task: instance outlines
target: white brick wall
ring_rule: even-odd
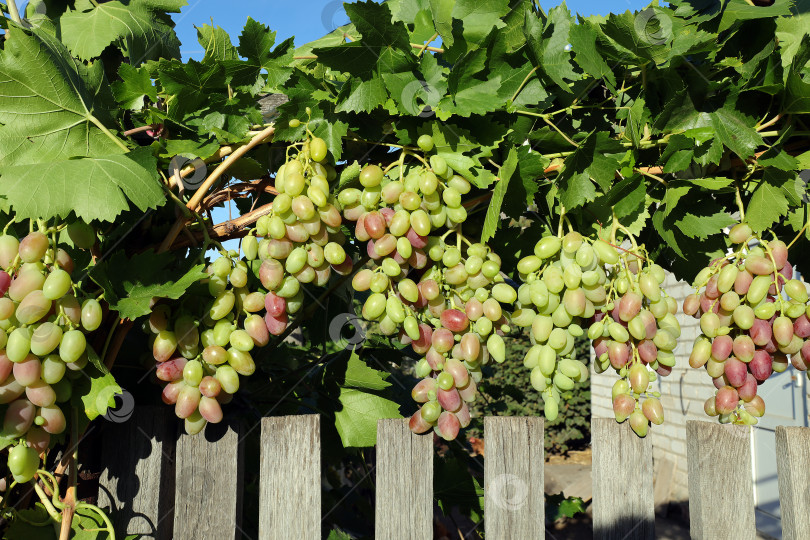
[[[676,365],[668,377],[658,379],[654,385],[655,390],[661,391],[661,400],[665,413],[665,423],[660,426],[651,426],[649,437],[652,439],[654,462],[664,457],[676,464],[676,470],[671,496],[672,501],[683,501],[688,499],[686,451],[686,419],[707,420],[703,410],[704,400],[714,394],[714,387],[705,370],[696,370],[689,367],[688,360],[695,339],[699,333],[698,320],[679,313],[678,318],[682,331],[676,351]],[[611,390],[616,378],[615,372],[610,369],[602,374],[592,373],[591,391],[592,395],[592,416],[612,418]],[[691,286],[685,282],[679,281],[669,274],[664,284],[664,289],[681,305],[685,297],[692,292]]]

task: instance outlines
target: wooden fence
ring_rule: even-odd
[[[99,503],[116,509],[116,531],[141,534],[143,538],[213,540],[240,538],[244,436],[237,424],[213,426],[198,436],[177,435],[177,422],[161,408],[137,408],[132,418],[105,431],[103,454],[110,464],[100,479]],[[316,415],[266,418],[261,421],[259,538],[264,539],[321,539],[321,477],[320,418]],[[692,538],[711,540],[756,538],[749,428],[696,421],[687,423],[689,498]],[[485,533],[487,540],[545,538],[543,428],[542,418],[490,417],[485,418]],[[650,439],[638,439],[626,424],[618,425],[611,419],[592,420],[594,538],[624,540],[655,539],[652,448]],[[433,437],[413,435],[404,420],[380,420],[378,427],[376,470],[376,539],[426,539],[433,536]],[[778,427],[775,435],[784,540],[810,539],[810,429]]]

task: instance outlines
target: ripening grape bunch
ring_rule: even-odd
[[[772,373],[785,371],[790,363],[797,369],[806,371],[810,363],[810,309],[806,284],[793,277],[793,268],[788,259],[788,249],[784,242],[775,238],[769,241],[752,234],[750,226],[741,222],[730,230],[729,239],[736,250],[700,271],[693,284],[696,292],[685,299],[682,311],[699,319],[702,334],[696,339],[689,361],[692,368],[704,367],[713,380],[717,392],[704,403],[704,411],[711,416],[717,416],[721,423],[754,425],[765,413],[765,402],[757,393],[759,385],[765,382]]]
[[[68,401],[72,395],[71,378],[75,378],[88,362],[86,334],[98,329],[102,322],[102,307],[95,298],[79,299],[71,275],[75,266],[69,254],[56,244],[57,235],[64,225],[49,228],[40,223],[40,228],[21,239],[7,234],[0,235],[0,404],[7,405],[0,436],[18,441],[9,452],[8,465],[17,482],[27,482],[38,469],[39,455],[49,447],[51,435],[62,433],[66,426],[66,418],[58,404]],[[76,247],[90,247],[95,241],[95,232],[87,224],[77,222],[68,226],[68,231]]]
[[[355,238],[365,244],[371,267],[359,271],[352,280],[354,291],[369,293],[362,307],[362,315],[365,320],[378,322],[383,335],[396,336],[422,357],[416,365],[415,375],[422,379],[412,391],[412,398],[422,406],[410,418],[410,427],[416,434],[431,430],[450,441],[471,421],[467,403],[474,399],[483,366],[492,358],[500,362],[504,361],[505,348],[502,336],[509,329],[502,305],[514,302],[517,294],[500,273],[500,257],[482,243],[470,243],[460,232],[460,226],[468,217],[460,199],[472,189],[470,183],[452,170],[440,155],[418,158],[419,166],[404,165],[404,151],[399,160],[385,169],[375,164],[368,164],[359,171],[358,187],[345,187],[337,196],[346,220],[355,222]],[[417,142],[425,155],[434,149],[433,138],[424,134]],[[441,238],[431,233],[447,227],[447,231]],[[455,244],[448,244],[445,239],[454,233]]]
[[[613,386],[612,397],[615,418],[619,423],[626,420],[639,437],[645,437],[651,424],[660,425],[665,421],[659,392],[651,390],[650,384],[660,376],[668,376],[675,364],[674,351],[681,333],[680,325],[675,316],[678,310],[677,302],[661,288],[666,276],[660,265],[648,262],[644,248],[634,245],[631,250],[618,250],[605,243],[617,260],[609,272],[609,287],[605,305],[598,309],[588,330],[588,337],[592,340],[596,358],[595,370],[600,373],[612,367],[620,377]]]
[[[270,334],[264,319],[259,313],[265,308],[265,294],[260,291],[251,291],[249,287],[249,267],[245,261],[238,258],[238,253],[223,251],[221,256],[212,262],[207,269],[208,277],[205,281],[211,300],[201,306],[181,305],[174,308],[166,304],[155,305],[145,327],[152,335],[152,353],[157,364],[155,376],[164,383],[162,398],[164,402],[175,406],[175,415],[184,420],[187,433],[196,435],[208,423],[219,423],[223,417],[222,404],[228,403],[239,388],[239,376],[250,376],[257,369],[250,352],[255,348],[269,344]],[[248,236],[242,246],[251,246],[256,237]],[[254,257],[253,246],[246,249]]]
[[[302,284],[326,285],[333,271],[343,275],[352,271],[352,264],[343,247],[346,239],[341,229],[342,219],[334,198],[330,193],[330,182],[336,178],[335,170],[327,161],[327,148],[324,140],[310,136],[307,140],[288,146],[288,159],[278,170],[275,177],[275,186],[278,193],[273,201],[272,212],[257,221],[256,234],[264,238],[257,244],[243,247],[247,255],[261,259],[259,274],[262,285],[267,289],[265,321],[269,332],[279,336],[288,326],[289,316],[299,310],[303,302]],[[300,121],[294,120],[290,124],[299,125]]]

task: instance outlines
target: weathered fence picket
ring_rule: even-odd
[[[178,439],[176,450],[175,472],[174,538],[202,540],[220,540],[241,538],[240,528],[241,524],[243,467],[241,436],[238,420],[233,420],[210,426],[204,433],[192,437],[184,433]]]
[[[752,473],[752,459],[750,438],[751,426],[722,425],[703,421],[687,421],[687,452],[690,519],[690,536],[696,540],[753,540],[756,536]]]
[[[407,420],[378,420],[377,443],[375,526],[375,537],[380,540],[387,539],[419,540],[432,537],[433,517],[433,437],[425,437],[413,434],[408,427]]]
[[[484,497],[487,516],[485,523],[485,531],[487,539],[541,538],[545,536],[544,465],[544,446],[543,419],[535,417],[487,417],[484,421],[486,448]]]
[[[244,463],[242,438],[237,422],[208,427],[203,435],[177,435],[177,424],[169,408],[138,408],[126,423],[105,425],[103,451],[110,461],[100,480],[99,504],[113,506],[119,530],[155,539],[220,539],[241,537],[241,499]],[[263,418],[260,443],[259,537],[264,540],[293,539],[314,540],[322,538],[320,419],[318,415]],[[750,428],[688,421],[687,434],[691,536],[696,539],[755,539]],[[519,417],[489,417],[484,419],[485,456],[484,489],[486,516],[484,527],[488,539],[536,539],[545,537],[543,419]],[[593,538],[604,539],[647,540],[655,537],[651,440],[637,438],[626,424],[599,418],[592,420]],[[376,496],[375,538],[382,539],[425,539],[433,537],[433,436],[412,435],[404,419],[379,420],[375,474]],[[776,431],[776,448],[784,539],[791,540],[810,538],[810,469],[802,465],[810,461],[810,429],[778,427]]]
[[[100,477],[99,504],[114,509],[113,519],[116,530],[140,535],[144,539],[159,539],[170,538],[172,534],[175,468],[174,457],[177,432],[177,422],[172,410],[161,406],[135,408],[131,417],[122,423],[110,423],[103,426],[102,455],[110,460]]]
[[[654,504],[652,446],[650,438],[638,438],[626,424],[617,424],[614,419],[594,418],[591,425],[593,501],[593,535],[595,539],[616,540],[644,540],[653,539],[655,535],[655,511]]]
[[[321,464],[320,419],[318,415],[263,418],[261,427],[260,508],[259,537],[265,539],[295,538],[301,540],[315,540],[321,538]]]
[[[810,538],[810,484],[810,429],[797,427],[790,427],[778,426],[775,431],[777,468],[780,499],[783,540],[797,540]]]

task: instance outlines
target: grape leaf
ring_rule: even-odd
[[[696,238],[705,239],[712,235],[716,234],[724,228],[731,225],[735,224],[736,220],[727,212],[722,210],[713,211],[714,205],[709,204],[700,206],[698,214],[687,210],[684,216],[674,222],[685,236],[692,238]]]
[[[336,109],[337,112],[349,111],[360,112],[368,112],[383,104],[388,96],[383,79],[375,77],[368,81],[364,81],[354,78],[349,86],[348,82],[344,88],[346,97],[339,104]],[[342,91],[340,96],[344,96],[344,91]]]
[[[369,447],[376,445],[377,427],[377,420],[387,418],[402,418],[398,404],[390,400],[377,395],[350,388],[340,388],[339,400],[343,408],[335,413],[335,424],[344,447]]]
[[[129,201],[142,211],[162,205],[166,200],[156,175],[156,161],[146,147],[126,154],[84,158],[43,163],[34,168],[28,165],[0,166],[0,196],[4,196],[19,218],[50,218],[56,216],[67,217],[71,211],[88,222],[92,220],[113,221],[121,212],[130,209]]]
[[[791,2],[777,2],[768,6],[763,6],[750,4],[744,0],[727,0],[724,4],[719,26],[716,32],[723,32],[739,21],[791,15]]]
[[[481,242],[486,243],[495,233],[501,221],[501,208],[511,179],[517,169],[518,161],[518,156],[517,151],[511,147],[509,153],[499,171],[499,180],[494,188],[492,197],[488,207],[481,235]]]
[[[55,522],[53,521],[45,508],[40,502],[36,502],[33,508],[25,508],[15,511],[19,519],[11,519],[9,523],[8,528],[4,533],[4,538],[8,540],[56,540],[58,537],[54,529]]]
[[[463,26],[463,36],[468,45],[473,45],[469,48],[479,47],[493,28],[498,29],[506,27],[501,18],[510,11],[508,0],[456,0],[452,10],[452,18],[461,21]]]
[[[122,63],[119,68],[118,74],[122,80],[112,83],[112,90],[116,100],[122,107],[133,110],[140,110],[144,104],[144,98],[148,97],[152,103],[157,102],[157,92],[146,68],[136,68],[127,63]]]
[[[353,351],[348,361],[344,382],[345,386],[362,389],[379,390],[389,387],[392,384],[386,380],[390,374],[370,367],[361,359],[357,353]]]
[[[770,168],[754,190],[746,208],[745,221],[750,225],[754,232],[761,232],[767,229],[788,212],[788,201],[783,188],[784,182],[769,173]]]
[[[233,45],[227,32],[220,27],[206,24],[200,27],[196,27],[199,44],[204,48],[205,52],[202,63],[213,63],[231,60],[238,60],[238,55],[237,50]]]
[[[360,1],[344,5],[344,9],[362,37],[361,44],[369,48],[377,57],[378,68],[382,71],[397,72],[413,68],[415,64],[415,57],[411,51],[408,33],[404,24],[399,21],[393,23],[389,5],[368,1]]]
[[[615,75],[598,51],[596,45],[598,34],[589,23],[583,22],[580,24],[574,25],[570,28],[569,37],[575,57],[574,58],[577,64],[587,73],[595,78],[603,78],[611,87],[615,87],[616,83]]]
[[[83,77],[79,66],[71,57],[63,45],[50,35],[36,31],[15,28],[15,38],[6,41],[0,56],[0,122],[0,161],[4,167],[15,165],[45,163],[79,156],[100,156],[123,152],[122,148],[99,128],[109,111],[98,95]]]
[[[123,252],[117,251],[108,259],[97,264],[90,273],[90,278],[104,289],[105,298],[111,309],[118,311],[121,317],[133,320],[151,312],[150,303],[155,298],[165,298],[176,299],[181,297],[189,287],[207,275],[204,271],[205,265],[195,265],[188,269],[174,268],[176,260],[171,253],[156,254],[150,250],[127,258]]]
[[[95,6],[88,12],[70,11],[61,17],[59,22],[63,41],[72,52],[83,60],[98,57],[105,48],[117,40],[125,38],[132,40],[145,40],[149,37],[154,37],[156,22],[148,9],[141,2],[131,2],[126,5],[116,0],[112,0]]]
[[[71,402],[74,406],[83,408],[86,418],[91,421],[101,415],[106,414],[108,407],[115,407],[115,396],[123,394],[123,390],[110,372],[102,374],[93,368],[85,368],[83,372],[86,376],[78,379],[74,384]]]

